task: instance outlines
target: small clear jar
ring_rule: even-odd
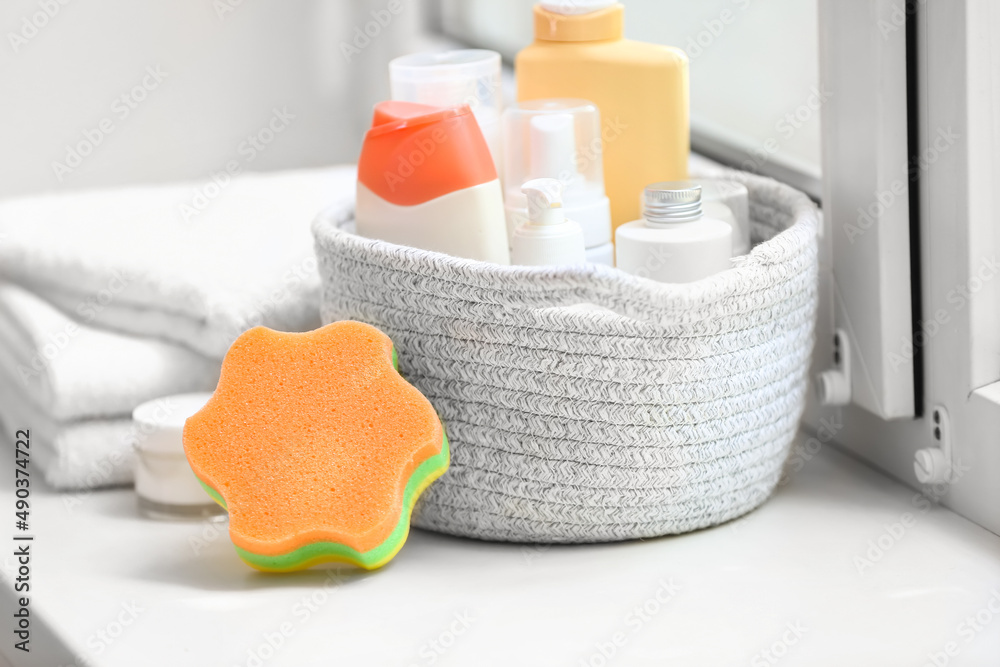
[[[751,248],[748,189],[742,184],[734,181],[707,179],[697,179],[692,181],[702,187],[702,200],[706,205],[719,204],[726,206],[735,221],[733,232],[733,257],[744,255],[750,252]],[[706,214],[711,214],[710,210],[706,206]]]

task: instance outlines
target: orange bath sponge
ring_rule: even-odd
[[[224,359],[218,388],[204,408],[185,422],[184,446],[191,467],[209,491],[230,513],[230,536],[242,559],[258,569],[281,571],[299,569],[324,561],[348,561],[371,570],[393,558],[408,535],[410,513],[419,494],[448,468],[448,443],[436,412],[424,396],[397,373],[392,341],[376,328],[359,322],[341,321],[307,333],[281,333],[260,326],[246,332],[235,341]]]

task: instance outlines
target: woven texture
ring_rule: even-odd
[[[463,536],[523,542],[597,542],[679,533],[725,522],[760,506],[777,484],[803,409],[814,331],[817,291],[817,210],[806,196],[773,180],[727,171],[723,176],[743,182],[750,191],[754,249],[728,271],[689,285],[662,284],[597,265],[559,268],[497,266],[362,238],[350,233],[349,213],[323,215],[313,224],[322,283],[322,316],[325,322],[352,318],[375,325],[390,336],[399,351],[400,372],[429,398],[446,425],[452,447],[452,468],[424,493],[413,520],[415,526]]]

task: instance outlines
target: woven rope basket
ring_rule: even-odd
[[[428,397],[444,421],[452,447],[452,468],[423,494],[412,524],[441,532],[486,539],[531,542],[594,542],[646,537],[690,531],[733,519],[762,504],[777,484],[803,409],[814,332],[817,292],[817,209],[805,195],[774,181],[728,170],[721,176],[744,183],[750,192],[754,249],[731,270],[688,285],[661,284],[598,265],[560,268],[498,266],[362,238],[351,233],[350,211],[324,214],[313,225],[322,280],[322,315],[325,322],[356,318],[386,331],[397,347],[401,373]]]

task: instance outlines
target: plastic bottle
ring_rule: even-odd
[[[703,206],[706,216],[729,220],[723,216],[732,215],[733,235],[733,256],[746,255],[751,248],[748,189],[742,184],[734,181],[707,179],[699,179],[691,182],[701,185]]]
[[[506,109],[503,116],[505,167],[504,182],[508,232],[512,240],[516,228],[527,220],[528,208],[522,185],[531,179],[550,178],[558,180],[562,187],[562,202],[565,215],[581,225],[585,239],[588,262],[613,266],[614,261],[609,200],[605,194],[600,137],[600,118],[596,105],[585,100],[567,99],[550,99],[525,102]]]
[[[518,54],[516,60],[517,97],[519,101],[558,97],[582,98],[596,103],[601,115],[605,185],[610,201],[613,227],[640,217],[636,195],[647,183],[686,179],[689,150],[689,96],[688,59],[681,49],[623,39],[623,6],[608,0],[544,0],[534,7],[535,41]]]
[[[748,194],[746,187],[740,183],[732,181],[705,179],[697,179],[689,181],[702,187],[701,193],[703,213],[707,217],[718,219],[729,223],[733,230],[733,242],[732,257],[748,254],[751,249]],[[640,211],[644,212],[644,191],[640,196]]]
[[[509,253],[501,187],[487,145],[469,107],[439,108],[414,103],[391,101],[377,103],[371,128],[366,134],[359,159],[356,212],[357,233],[362,236],[477,260],[509,264]]]
[[[549,178],[528,180],[521,188],[527,200],[528,220],[515,229],[512,240],[511,264],[520,265],[561,265],[586,263],[584,234],[579,224],[565,217],[561,196],[562,186],[558,180]]]
[[[729,268],[732,249],[732,228],[729,223],[702,215],[701,186],[690,181],[657,183],[647,186],[644,191],[644,218],[623,225],[616,230],[616,266],[623,271],[662,282],[681,283],[696,281]]]
[[[502,174],[502,152],[500,123],[502,109],[501,58],[498,52],[481,49],[462,49],[441,52],[419,53],[393,59],[389,64],[391,96],[393,100],[413,102],[441,107],[469,105],[484,135],[498,173]]]

